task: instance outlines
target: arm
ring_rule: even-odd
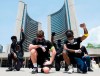
[[[23,32],[21,32],[21,35],[22,37],[20,41],[21,45],[24,41],[25,39],[25,36]]]
[[[50,59],[51,64],[54,60],[56,53],[56,51],[53,45],[50,50],[51,50],[52,54],[51,58]]]
[[[40,47],[40,45],[36,45],[30,44],[29,47],[30,52],[32,49],[36,49]]]
[[[68,49],[65,43],[64,46],[64,50],[67,50],[72,53],[81,53],[82,52],[79,48],[79,50]]]
[[[50,56],[50,61],[47,61],[43,64],[46,65],[51,65],[53,63],[56,53],[56,51],[53,45],[50,50],[52,54],[51,58]]]
[[[83,28],[84,32],[84,34],[81,38],[81,41],[85,40],[88,36],[88,31],[86,27],[85,23],[79,25],[81,26],[79,27]]]
[[[10,49],[10,53],[16,53],[15,48],[14,49],[15,45],[11,44]]]
[[[75,50],[69,49],[67,47],[65,43],[64,46],[64,50],[68,50],[70,52],[75,53]]]

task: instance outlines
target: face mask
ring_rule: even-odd
[[[71,43],[75,42],[74,41],[74,39],[70,40],[67,40]]]

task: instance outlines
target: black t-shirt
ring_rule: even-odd
[[[50,58],[50,51],[49,51],[52,47],[53,46],[51,42],[48,40],[43,39],[42,42],[40,42],[35,38],[32,42],[33,45],[41,45],[45,47],[46,51],[44,53],[41,48],[38,48],[36,49],[38,53],[38,57],[41,58],[46,58],[44,59],[48,58],[46,59]]]
[[[57,50],[56,48],[57,55],[61,54],[63,50],[63,46],[61,45],[57,45]]]
[[[67,40],[64,41],[64,45],[65,43],[68,49],[79,50],[80,48],[80,43],[82,42],[80,37],[76,38],[74,38],[74,42],[72,43],[71,43]],[[72,53],[68,51],[69,56],[76,56],[76,57],[80,56],[80,55],[76,53]]]
[[[22,33],[22,39],[21,40],[16,42],[17,43],[12,43],[10,48],[10,52],[18,53],[16,52],[16,48],[19,44],[20,48],[20,52],[22,53],[22,57],[24,55],[23,46],[22,45],[25,39],[24,33],[22,31],[21,35]]]

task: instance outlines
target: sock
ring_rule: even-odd
[[[33,66],[36,67],[37,67],[37,63],[34,63]]]

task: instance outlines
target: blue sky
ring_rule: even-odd
[[[100,43],[100,36],[99,38],[100,31],[99,33],[100,27],[100,0],[74,0],[76,15],[78,23],[78,25],[81,23],[85,22],[89,31],[90,35],[87,39],[87,40],[82,43],[85,44],[88,42],[93,42],[94,44],[94,40],[98,40],[95,42]],[[0,27],[1,25],[0,32],[0,44],[5,45],[11,43],[10,37],[14,34],[15,25],[16,21],[16,19],[18,8],[18,4],[19,0],[1,0],[0,5]],[[59,10],[62,6],[64,2],[64,0],[21,0],[27,4],[27,10],[30,17],[37,21],[41,22],[44,27],[45,25],[45,29],[43,26],[43,30],[46,31],[47,19],[47,17],[48,15],[53,13]],[[81,29],[79,29],[80,33],[80,36],[83,32],[83,30]]]

